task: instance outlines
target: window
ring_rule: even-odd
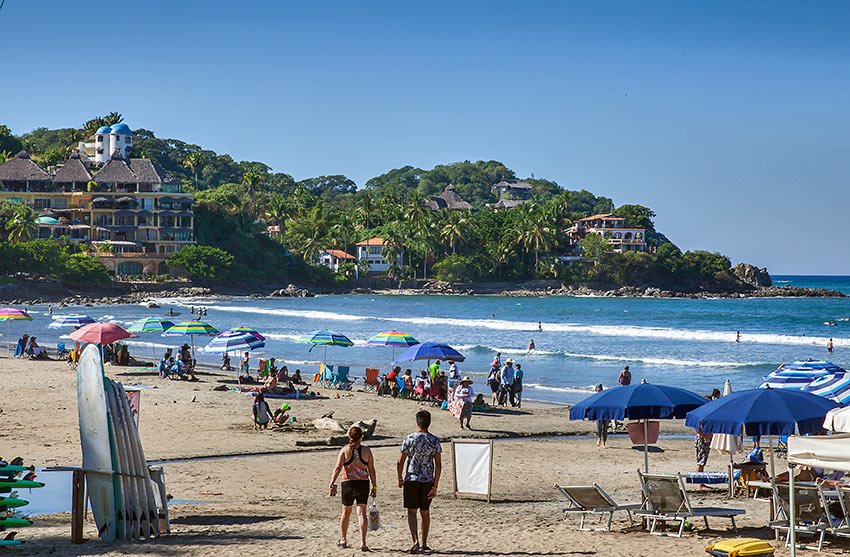
[[[138,276],[143,274],[143,267],[141,263],[133,261],[119,263],[117,271],[118,274],[121,275]]]
[[[98,214],[95,221],[96,225],[101,226],[111,226],[113,223],[111,214]]]
[[[632,234],[628,232],[626,232],[624,238],[627,240],[631,240],[632,238]]]
[[[158,274],[160,275],[164,275],[168,274],[168,267],[165,261],[159,263],[158,268]]]
[[[97,137],[96,141],[98,142],[102,142],[103,140],[103,136],[99,135],[97,135]]]

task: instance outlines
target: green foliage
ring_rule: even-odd
[[[580,248],[585,257],[591,260],[596,268],[599,268],[605,260],[606,256],[612,252],[611,245],[599,234],[590,233],[579,241]]]
[[[0,242],[0,272],[8,274],[17,272],[32,273],[39,275],[57,278],[60,282],[73,286],[103,286],[111,282],[107,269],[95,258],[74,252],[76,248],[68,239],[40,239],[21,243]]]
[[[64,283],[74,286],[104,286],[111,283],[111,279],[106,268],[95,258],[81,253],[70,254],[65,260],[65,263],[57,274],[58,278]]]
[[[454,282],[467,282],[479,280],[480,276],[479,270],[472,256],[462,256],[455,254],[451,254],[433,266],[432,270],[434,277],[440,280]]]
[[[199,245],[185,246],[167,261],[170,266],[181,268],[186,271],[193,280],[203,282],[222,282],[230,278],[234,262],[234,257],[228,253],[216,247]]]
[[[15,210],[11,218],[6,222],[5,227],[9,232],[8,237],[11,241],[27,241],[37,233],[36,215],[30,207],[23,205],[18,205]]]
[[[23,149],[23,144],[21,140],[13,135],[10,128],[4,125],[0,125],[0,152],[7,152],[13,155]]]

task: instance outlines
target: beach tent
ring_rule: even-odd
[[[789,541],[792,556],[796,556],[796,536],[794,527],[796,519],[795,515],[794,486],[794,474],[793,467],[798,466],[814,467],[842,471],[850,474],[850,434],[842,434],[826,436],[788,436],[788,452],[790,511],[789,522],[791,526],[789,533]]]
[[[642,420],[644,424],[644,443],[645,469],[648,473],[648,419],[682,419],[689,412],[707,403],[705,398],[693,392],[677,387],[658,385],[641,382],[640,384],[616,387],[598,392],[570,408],[570,419],[575,420],[587,419],[592,421],[605,420]]]
[[[850,407],[844,407],[831,410],[826,415],[823,426],[828,431],[843,433],[850,433]]]

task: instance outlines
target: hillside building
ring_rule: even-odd
[[[599,234],[612,246],[613,250],[618,252],[635,251],[646,252],[645,229],[627,228],[625,219],[609,213],[607,214],[597,214],[578,220],[567,232],[572,245],[577,248],[579,241],[590,233]]]
[[[439,211],[443,209],[452,210],[466,210],[477,211],[476,207],[469,203],[460,196],[453,185],[449,184],[439,196],[436,196],[425,202],[426,207],[434,211]]]
[[[343,250],[331,249],[327,249],[318,253],[313,263],[316,264],[325,266],[331,269],[335,272],[338,272],[341,265],[347,262],[356,262],[356,258]]]
[[[386,273],[393,262],[397,266],[402,266],[402,255],[398,255],[395,262],[390,261],[385,254],[386,240],[379,237],[375,237],[356,243],[356,257],[359,277],[359,269],[361,262],[365,262],[368,266],[368,273],[373,274]]]

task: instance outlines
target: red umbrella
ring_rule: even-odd
[[[119,325],[107,322],[96,322],[84,326],[71,333],[70,337],[75,340],[105,345],[133,336]]]

